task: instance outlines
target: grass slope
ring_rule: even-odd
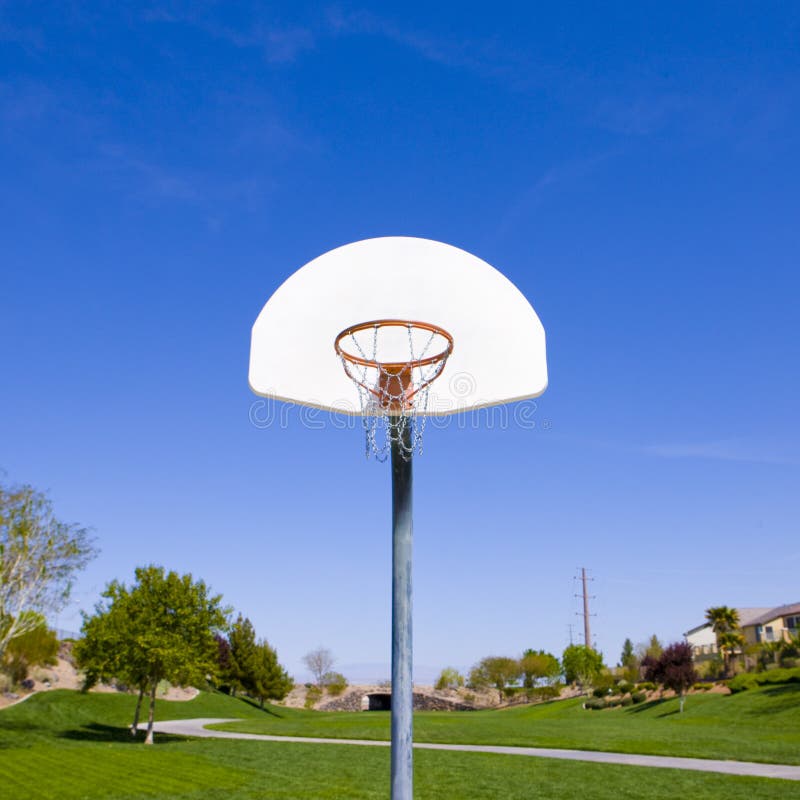
[[[158,735],[154,748],[133,741],[126,729],[133,711],[133,698],[115,695],[89,695],[55,690],[0,712],[0,784],[3,796],[20,800],[77,800],[81,798],[125,800],[168,797],[183,800],[254,800],[260,798],[287,800],[366,799],[388,798],[389,751],[383,748],[183,739]],[[776,797],[800,799],[800,787],[792,782],[633,767],[587,764],[482,754],[419,751],[415,756],[415,797],[419,800],[459,800],[463,798],[518,800],[535,796],[563,800],[612,800],[635,797],[644,800],[672,800],[682,794],[729,800],[771,800]],[[158,702],[158,718],[240,717],[251,722],[268,719],[302,721],[308,729],[316,715],[279,709],[277,718],[240,699],[205,694],[187,703]],[[495,714],[513,719],[523,708]],[[474,716],[441,714],[442,719]],[[553,706],[542,709],[553,716]]]
[[[590,712],[582,709],[580,700],[562,701],[541,705],[465,713],[417,712],[414,717],[415,741],[549,747],[800,764],[800,683],[751,690],[735,695],[699,695],[688,697],[684,714],[678,714],[678,699],[656,701],[638,706]],[[389,713],[328,713],[286,709],[274,707],[272,713],[217,727],[225,729],[281,735],[316,736],[337,738],[389,739]]]

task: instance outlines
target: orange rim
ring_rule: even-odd
[[[394,376],[399,380],[404,373],[410,378],[411,370],[445,361],[452,354],[454,343],[452,335],[439,326],[426,322],[395,319],[384,319],[365,322],[350,326],[342,331],[336,336],[334,345],[337,355],[346,362],[365,367],[378,369],[383,374]],[[384,362],[370,359],[347,352],[341,345],[343,339],[361,331],[380,327],[401,327],[421,329],[443,337],[447,343],[445,349],[434,355],[419,359],[413,359],[408,361]],[[361,381],[346,369],[348,376],[358,384],[381,400],[383,404],[387,405],[387,394],[385,389],[377,390]],[[438,372],[431,379],[423,382],[404,397],[407,403],[420,391],[428,385],[438,376]]]

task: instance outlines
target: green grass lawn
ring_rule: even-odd
[[[519,706],[510,709],[460,713],[420,712],[414,715],[415,741],[550,747],[800,764],[800,683],[753,689],[736,695],[692,695],[687,699],[684,713],[679,715],[677,699],[599,711],[584,711],[579,700],[560,701],[541,705]],[[252,715],[243,722],[217,726],[224,729],[273,734],[341,738],[389,739],[389,712],[354,713],[314,712],[273,707],[270,714]]]
[[[269,798],[299,800],[329,798],[388,798],[389,748],[187,739],[157,735],[154,748],[133,741],[126,729],[132,715],[134,698],[117,695],[84,695],[66,691],[52,691],[0,712],[0,783],[3,797],[36,800],[183,798],[239,800]],[[486,754],[418,751],[415,755],[415,797],[419,800],[505,799],[544,797],[556,800],[611,800],[615,798],[671,799],[683,795],[730,800],[772,800],[776,798],[800,798],[800,785],[793,782],[647,768],[589,764]],[[363,735],[365,729],[380,739],[387,714],[340,714],[338,727],[329,721],[330,715],[274,708],[264,712],[245,701],[218,695],[205,694],[187,703],[158,702],[158,718],[169,719],[216,716],[245,718],[245,725],[291,725],[291,733]],[[440,740],[455,739],[459,719],[474,732],[483,726],[486,733],[525,727],[539,719],[555,725],[559,719],[569,720],[572,703],[476,714],[419,714],[417,727],[441,733]],[[603,725],[617,726],[616,711],[583,715],[593,732]],[[727,715],[711,704],[704,714],[710,726],[721,726]],[[773,712],[783,721],[786,710],[775,706]],[[702,738],[704,727],[685,728]],[[770,714],[765,704],[758,713]],[[641,715],[660,713],[654,708]]]

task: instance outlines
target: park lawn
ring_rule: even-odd
[[[56,690],[0,712],[0,784],[3,796],[20,800],[130,800],[167,797],[182,800],[251,800],[262,798],[281,800],[374,800],[389,798],[389,749],[353,746],[193,739],[157,735],[153,748],[132,740],[126,728],[133,710],[133,698],[116,695],[88,695]],[[419,800],[486,800],[546,797],[555,800],[615,800],[619,798],[668,800],[687,795],[734,800],[772,800],[776,797],[800,799],[800,783],[663,769],[592,764],[490,754],[419,751],[415,755],[415,797]],[[159,702],[159,717],[172,719],[202,716],[263,718],[265,713],[243,700],[205,694],[188,703]]]
[[[683,715],[678,712],[678,699],[674,699],[600,711],[584,711],[580,699],[477,712],[419,712],[414,715],[414,739],[420,742],[548,747],[755,761],[773,763],[800,764],[800,684],[790,684],[754,689],[734,695],[700,694],[688,697]],[[389,739],[389,712],[354,713],[305,711],[272,707],[272,713],[214,727],[222,729],[283,735],[341,738]]]

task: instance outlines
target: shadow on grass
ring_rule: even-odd
[[[793,683],[780,684],[769,686],[769,688],[764,689],[763,694],[769,696],[780,696],[796,694],[800,694],[800,683],[795,682]]]
[[[651,710],[667,702],[670,698],[658,698],[644,702],[625,709],[625,714],[636,714]]]
[[[39,724],[26,721],[10,721],[3,720],[0,724],[0,750],[19,747],[22,743],[24,746],[26,736],[34,737],[38,739],[52,735],[52,730]],[[29,740],[26,744],[30,744]]]
[[[129,728],[94,723],[90,723],[79,728],[58,733],[59,738],[63,738],[75,741],[79,741],[113,743],[133,745],[142,745],[145,737],[145,731],[140,730],[135,737],[131,735]],[[189,737],[172,735],[164,735],[156,734],[157,739],[160,744],[188,741]]]
[[[266,706],[262,708],[258,702],[246,697],[239,697],[238,699],[256,709],[276,718],[282,719],[286,716],[279,713],[272,707]]]

